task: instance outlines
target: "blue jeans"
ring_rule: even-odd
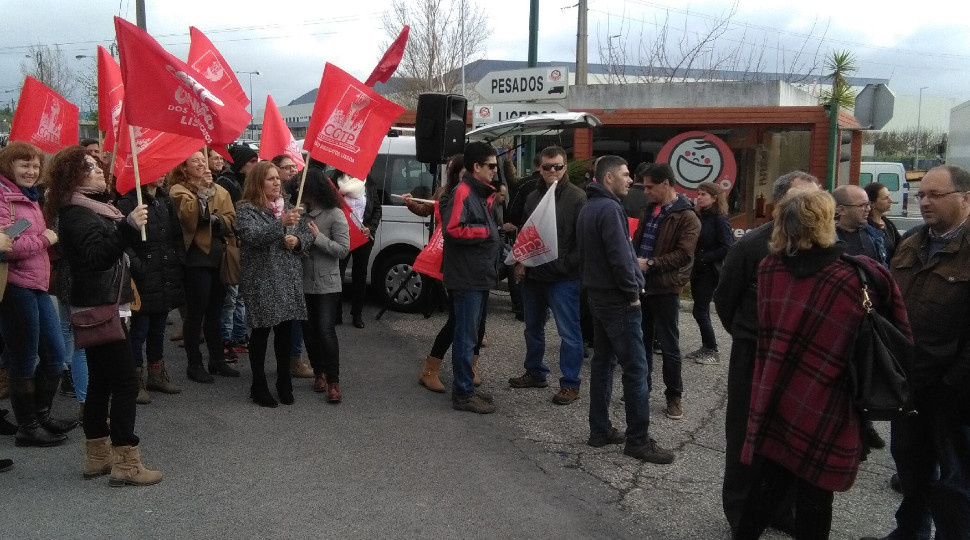
[[[590,398],[589,421],[591,435],[608,434],[612,426],[609,416],[609,407],[613,385],[613,374],[617,363],[621,366],[627,428],[625,433],[629,444],[641,444],[649,438],[649,389],[647,383],[648,370],[647,354],[643,341],[640,306],[601,304],[590,298],[589,304],[593,320],[594,346],[590,372]]]
[[[70,312],[70,308],[65,302],[58,302],[58,312],[61,322],[61,333],[64,341],[65,351],[65,363],[69,365],[71,369],[71,373],[76,395],[76,398],[79,403],[84,403],[86,400],[88,381],[88,371],[86,354],[84,349],[76,349],[74,346],[73,330],[71,326],[69,316]]]
[[[298,357],[302,355],[304,343],[304,334],[303,325],[298,321],[292,325],[291,347],[290,354],[291,357]]]
[[[463,399],[474,394],[472,363],[473,351],[478,341],[478,331],[480,322],[484,315],[488,290],[453,290],[449,290],[452,300],[455,314],[454,337],[452,347],[453,381],[453,399]]]
[[[62,372],[65,360],[65,348],[58,315],[51,298],[46,291],[25,288],[8,284],[3,300],[0,304],[0,328],[5,344],[4,354],[8,364],[10,378],[24,379],[33,378],[38,366],[47,374],[58,375]],[[37,367],[38,355],[41,361]]]
[[[896,514],[897,528],[889,537],[901,540],[930,538],[930,517],[936,526],[936,538],[942,540],[965,538],[970,530],[970,426],[961,423],[954,414],[953,406],[946,398],[940,399],[939,393],[930,388],[917,392],[915,404],[920,414],[892,422],[890,447],[898,472],[904,495]]]
[[[683,392],[681,355],[679,345],[679,331],[678,322],[680,303],[678,294],[657,294],[643,297],[641,305],[643,320],[643,337],[646,349],[651,352],[652,339],[658,340],[662,351],[662,375],[666,387],[665,394],[668,399],[681,396]],[[647,354],[648,370],[647,384],[652,388],[652,381],[651,376],[653,365],[652,354]]]
[[[559,360],[561,372],[560,386],[564,388],[580,388],[580,372],[583,361],[583,344],[581,332],[579,300],[580,284],[578,279],[553,282],[526,279],[521,289],[525,327],[524,334],[526,345],[526,356],[523,367],[536,379],[544,381],[549,373],[549,369],[544,362],[545,344],[545,326],[550,308],[554,317],[561,340]]]
[[[132,348],[132,355],[135,368],[144,367],[145,356],[150,364],[160,362],[163,357],[164,336],[167,317],[167,313],[144,313],[134,312],[130,320],[130,333],[129,337]],[[145,354],[141,353],[145,349]]]
[[[245,307],[243,295],[240,292],[239,285],[228,285],[226,288],[226,296],[223,305],[221,315],[221,336],[224,341],[244,341],[247,327],[245,319]]]

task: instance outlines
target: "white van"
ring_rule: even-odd
[[[864,187],[871,182],[879,182],[886,186],[893,201],[892,209],[885,214],[889,216],[907,216],[909,203],[909,187],[904,166],[900,163],[894,162],[862,162],[860,171],[859,186]]]

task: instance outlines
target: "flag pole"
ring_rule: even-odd
[[[309,162],[309,156],[308,156],[302,172],[301,178],[299,186],[298,195],[295,206],[298,207],[301,205],[304,188],[308,169],[310,165]]]
[[[140,175],[138,166],[136,141],[133,126],[129,125],[129,133],[131,144],[131,151],[134,170],[136,197],[138,206],[142,206],[143,202],[141,187]],[[141,228],[141,237],[142,241],[147,241],[146,227],[143,225]]]
[[[113,177],[114,175],[114,169],[116,157],[118,146],[118,138],[116,135],[111,154],[111,157],[108,174]],[[112,185],[112,189],[114,189],[115,183],[113,180]]]

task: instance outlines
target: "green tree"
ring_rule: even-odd
[[[820,95],[820,103],[827,105],[834,103],[843,108],[851,108],[854,104],[856,94],[847,80],[857,69],[855,56],[850,51],[836,51],[825,61],[825,69],[829,71],[826,75],[832,82],[831,89],[822,91]]]

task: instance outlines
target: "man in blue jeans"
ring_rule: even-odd
[[[531,216],[549,189],[555,184],[555,207],[558,256],[555,260],[526,269],[522,262],[517,262],[514,269],[514,280],[523,281],[522,296],[525,327],[524,333],[526,344],[525,372],[520,376],[508,379],[512,388],[544,388],[549,370],[544,361],[545,343],[545,325],[551,308],[561,340],[559,359],[561,372],[560,391],[551,399],[555,404],[566,405],[579,399],[580,375],[584,353],[580,320],[579,252],[576,240],[576,221],[587,199],[583,190],[564,179],[566,175],[566,152],[560,146],[550,146],[541,151],[539,168],[542,181],[528,197],[525,206],[525,215]]]
[[[495,406],[490,395],[476,391],[473,382],[472,358],[474,348],[478,341],[478,328],[485,309],[487,296],[498,280],[498,267],[502,246],[497,223],[491,207],[496,192],[491,183],[497,169],[497,152],[490,144],[473,141],[466,146],[464,154],[465,171],[458,186],[440,199],[444,243],[442,273],[444,286],[450,291],[455,315],[454,337],[452,347],[453,379],[453,409],[484,414],[495,412]]]
[[[646,283],[642,309],[644,338],[651,344],[653,339],[659,341],[662,354],[662,371],[667,404],[666,414],[669,419],[683,418],[682,399],[683,388],[682,373],[682,361],[679,344],[679,325],[680,293],[689,281],[693,265],[695,250],[701,227],[700,221],[689,200],[676,192],[674,172],[668,164],[655,163],[637,171],[638,179],[642,179],[648,202],[632,240]],[[652,372],[652,354],[647,363]]]
[[[640,295],[645,282],[629,239],[628,221],[620,200],[628,192],[631,181],[627,161],[617,156],[603,156],[596,162],[595,180],[586,187],[588,201],[580,213],[577,225],[581,281],[587,293],[594,323],[594,351],[591,362],[590,379],[590,408],[589,413],[590,435],[587,444],[596,447],[625,442],[624,454],[645,461],[661,464],[673,463],[674,453],[659,446],[649,435],[649,409],[648,366],[641,325]],[[627,426],[625,436],[612,426],[609,415],[615,363],[621,367]]]

